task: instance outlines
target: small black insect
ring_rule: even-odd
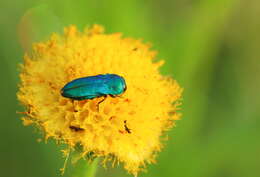
[[[76,131],[76,132],[80,131],[84,131],[84,129],[79,127],[73,126],[68,127],[72,130]]]
[[[128,128],[126,124],[127,124],[127,120],[124,120],[124,127],[126,132],[130,134],[131,133],[131,129]]]

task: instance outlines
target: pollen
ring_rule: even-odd
[[[151,50],[149,45],[145,44],[140,40],[135,40],[131,38],[123,38],[120,33],[109,34],[105,34],[103,27],[96,25],[80,33],[75,26],[71,26],[64,29],[64,35],[53,34],[48,41],[37,43],[33,45],[33,53],[24,55],[24,62],[21,67],[19,90],[17,94],[19,100],[25,107],[26,111],[22,112],[24,125],[34,125],[43,131],[46,139],[51,138],[66,144],[73,150],[78,143],[82,148],[82,156],[92,152],[95,156],[102,157],[106,161],[111,159],[120,162],[129,173],[137,175],[139,171],[144,169],[146,164],[154,162],[156,154],[162,149],[162,137],[166,135],[165,131],[169,130],[181,116],[178,112],[182,90],[176,81],[169,77],[163,76],[158,72],[164,61],[155,60],[156,52]],[[62,97],[60,91],[65,84],[77,78],[78,78],[108,73],[115,74],[122,76],[126,80],[127,89],[123,94],[118,97],[107,96],[103,102],[97,105],[103,99],[102,97],[78,101]]]

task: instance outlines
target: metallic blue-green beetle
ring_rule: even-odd
[[[113,97],[115,97],[125,92],[126,88],[126,83],[123,77],[120,76],[115,74],[100,74],[102,75],[90,76],[76,79],[66,84],[61,90],[61,95],[64,97],[69,98],[75,100],[80,100],[91,99],[95,98],[109,95]]]

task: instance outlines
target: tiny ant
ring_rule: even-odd
[[[131,129],[128,128],[126,124],[127,122],[127,120],[124,120],[124,127],[126,132],[130,134],[131,133]]]
[[[75,132],[82,131],[85,129],[79,127],[73,126],[68,127],[72,130],[77,131]]]

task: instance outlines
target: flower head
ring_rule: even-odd
[[[171,78],[162,76],[157,69],[163,64],[162,60],[158,62],[153,61],[156,52],[149,50],[149,45],[144,44],[140,41],[129,38],[122,38],[120,33],[110,34],[104,34],[101,26],[96,25],[82,33],[78,31],[74,25],[64,29],[64,35],[53,34],[48,41],[34,44],[32,55],[25,55],[20,76],[21,80],[18,98],[27,109],[23,118],[24,124],[33,124],[39,127],[46,134],[46,139],[50,137],[67,144],[72,148],[79,144],[82,146],[82,157],[92,151],[96,156],[113,157],[118,161],[123,163],[126,170],[131,173],[136,175],[142,168],[147,163],[153,162],[155,153],[161,150],[162,145],[160,139],[164,131],[169,129],[180,116],[176,111],[179,104],[178,100],[180,99],[182,90],[176,82]],[[121,76],[126,80],[127,90],[119,97],[114,97],[108,96],[102,103],[98,104],[103,98],[97,98],[78,101],[62,97],[60,93],[61,88],[67,83],[73,79],[107,73],[113,73]]]

